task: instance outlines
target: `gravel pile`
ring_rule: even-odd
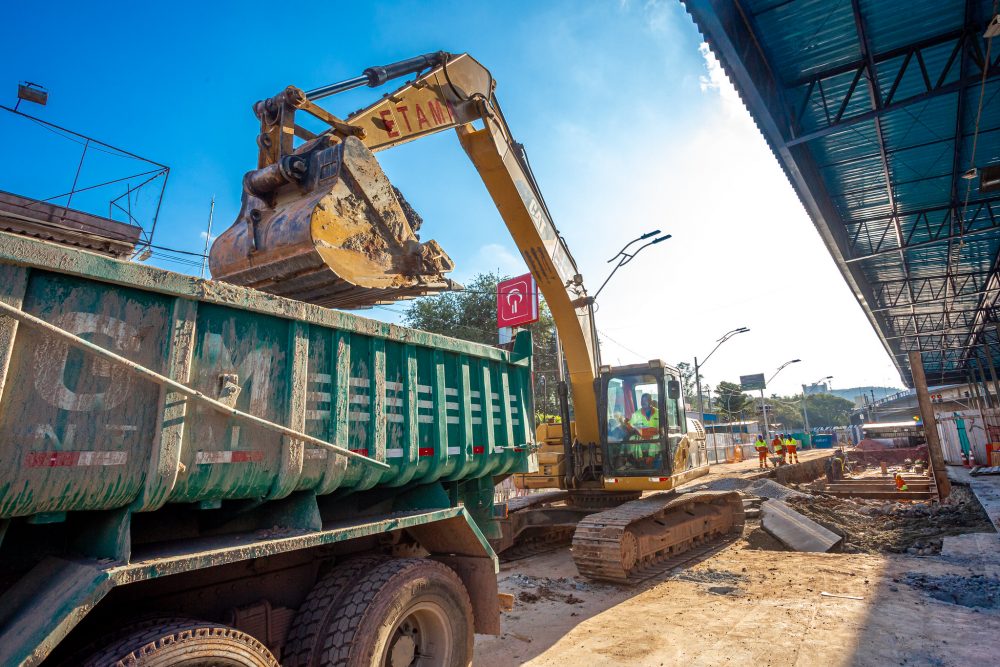
[[[744,489],[748,493],[763,498],[781,500],[785,500],[794,498],[807,499],[813,497],[808,494],[800,492],[768,479],[762,479],[752,483]]]
[[[1000,608],[1000,579],[983,575],[960,576],[956,575],[932,575],[915,573],[907,575],[900,580],[893,580],[906,584],[923,592],[933,598],[947,603],[976,608],[993,609]]]

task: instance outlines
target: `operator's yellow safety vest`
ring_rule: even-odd
[[[785,440],[782,444],[786,447],[792,446],[790,447],[795,447],[797,444],[795,440],[790,438]]]
[[[636,428],[658,428],[659,424],[659,419],[658,410],[654,407],[648,419],[643,413],[641,409],[635,411],[630,420],[630,424]]]
[[[766,450],[768,445],[766,441],[760,440],[756,440],[754,444],[755,448],[759,450]]]

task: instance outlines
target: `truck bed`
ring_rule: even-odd
[[[523,472],[531,465],[527,446],[531,441],[530,341],[520,341],[511,352],[392,325],[345,313],[32,239],[0,232],[0,300],[235,408],[389,464],[383,471],[221,413],[118,365],[80,351],[59,337],[37,332],[5,317],[0,322],[0,519],[27,516],[58,522],[61,513],[122,508],[145,513],[171,503],[214,503],[234,499],[279,499],[303,489],[321,495]]]

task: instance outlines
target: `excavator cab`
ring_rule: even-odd
[[[669,479],[679,466],[683,470],[688,464],[685,445],[688,431],[678,373],[657,359],[647,363],[612,368],[608,366],[602,367],[599,379],[599,411],[602,416],[601,437],[603,456],[603,475],[606,481],[622,478]]]

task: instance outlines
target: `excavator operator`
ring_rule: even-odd
[[[645,393],[641,397],[641,407],[633,413],[630,419],[630,425],[634,431],[638,432],[642,439],[648,439],[655,436],[659,426],[659,416],[657,408],[652,403],[652,394]]]
[[[655,440],[659,433],[659,413],[653,402],[652,394],[645,393],[641,396],[639,409],[635,410],[625,425],[627,432],[626,441],[642,441]],[[660,454],[660,448],[658,443],[641,442],[634,442],[626,449],[631,464],[641,469],[646,469],[657,467]]]

